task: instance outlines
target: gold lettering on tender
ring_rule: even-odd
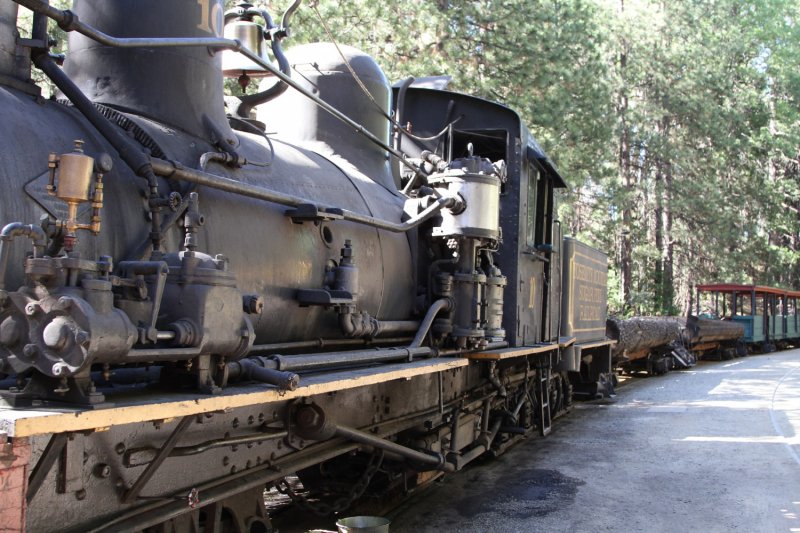
[[[535,277],[531,277],[530,280],[530,285],[529,304],[529,308],[534,308],[535,298]]]
[[[605,298],[607,283],[607,268],[595,268],[586,264],[579,262],[579,257],[586,261],[590,261],[601,264],[601,262],[576,252],[574,257],[570,260],[570,274],[572,282],[570,289],[570,299],[577,297],[577,301],[573,300],[574,310],[569,319],[569,325],[573,327],[573,316],[581,323],[601,322],[604,320],[606,303]],[[603,329],[603,328],[573,329],[573,332],[584,331],[591,331]]]

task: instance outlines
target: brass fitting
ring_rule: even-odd
[[[82,148],[84,141],[75,139],[75,147],[72,153],[59,155],[52,153],[48,156],[49,182],[46,188],[49,194],[67,203],[68,213],[66,220],[58,220],[54,223],[57,228],[65,230],[65,249],[71,252],[76,244],[76,230],[86,230],[96,236],[100,231],[101,223],[100,209],[103,205],[103,174],[111,170],[112,160],[110,156],[104,153],[98,154],[97,159],[84,155]],[[93,209],[89,225],[77,222],[79,205],[90,201]],[[90,190],[94,182],[94,190]]]

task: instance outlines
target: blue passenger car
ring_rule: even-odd
[[[744,342],[749,346],[765,352],[774,351],[777,345],[795,344],[800,338],[800,325],[797,313],[797,301],[800,292],[762,286],[739,284],[710,284],[696,286],[697,294],[695,302],[697,317],[727,320],[743,324],[745,328]]]

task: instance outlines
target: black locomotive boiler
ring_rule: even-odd
[[[554,193],[566,183],[517,115],[506,106],[447,90],[444,78],[403,81],[392,87],[374,60],[355,49],[315,43],[282,50],[297,1],[278,22],[248,3],[226,13],[220,0],[76,0],[72,10],[61,11],[40,0],[0,0],[0,120],[2,124],[0,272],[0,429],[7,434],[0,467],[3,491],[0,521],[8,531],[175,532],[262,532],[272,530],[262,492],[274,485],[317,513],[343,511],[358,495],[414,486],[442,473],[456,472],[479,456],[499,454],[532,431],[549,432],[553,418],[569,409],[573,397],[612,394],[610,341],[605,339],[606,256],[561,234]],[[49,51],[48,18],[70,33],[68,53],[62,69]],[[223,76],[261,80],[258,91],[240,98],[223,94]],[[20,38],[16,23],[19,6],[34,11],[32,38]],[[30,80],[34,66],[60,91],[48,100]],[[283,478],[295,472],[311,496],[296,496]],[[277,67],[264,51],[269,42]]]

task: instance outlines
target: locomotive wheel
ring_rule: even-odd
[[[573,387],[568,378],[566,376],[562,378],[563,386],[563,392],[564,396],[563,401],[564,405],[562,406],[566,409],[572,405]]]

